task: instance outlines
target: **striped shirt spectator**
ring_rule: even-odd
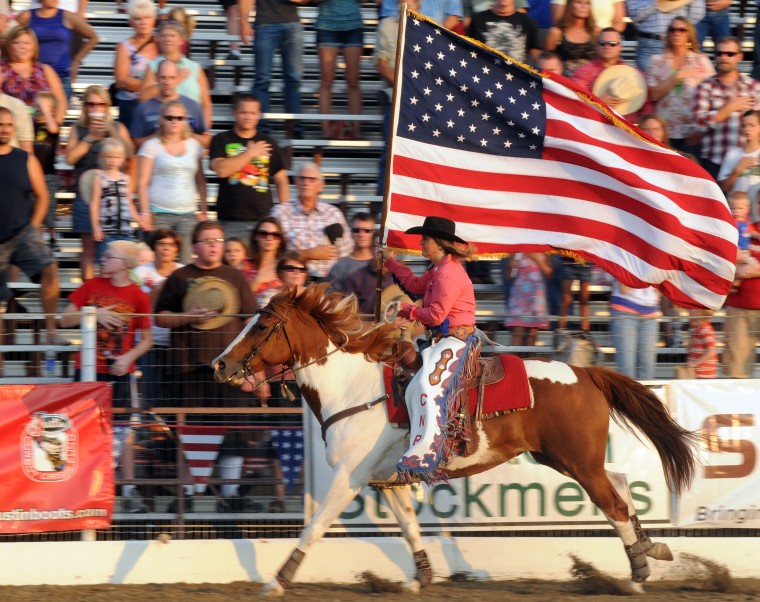
[[[693,319],[695,321],[700,320],[696,325],[692,325],[691,337],[687,355],[687,365],[692,366],[695,370],[697,378],[718,378],[718,359],[716,349],[717,340],[714,328],[710,322],[709,316],[701,316]]]

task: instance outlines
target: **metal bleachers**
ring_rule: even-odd
[[[375,195],[378,157],[382,150],[382,108],[377,92],[385,86],[375,70],[373,56],[378,10],[374,2],[364,2],[362,10],[365,24],[365,42],[361,68],[361,86],[364,106],[362,116],[347,116],[346,90],[340,61],[333,90],[334,115],[319,115],[318,104],[320,73],[315,41],[316,6],[298,7],[305,29],[304,39],[303,114],[285,114],[278,58],[275,63],[270,112],[265,116],[287,156],[291,175],[306,161],[317,160],[327,178],[323,199],[336,204],[349,213],[369,208],[383,200]],[[219,4],[211,0],[187,0],[181,4],[197,21],[191,44],[191,58],[203,64],[210,79],[214,104],[214,133],[230,128],[232,123],[231,93],[250,89],[253,73],[253,58],[251,47],[242,47],[242,60],[225,60],[230,45],[236,38],[226,33],[224,12]],[[107,87],[113,82],[113,62],[116,45],[131,34],[126,15],[117,13],[112,2],[94,1],[88,4],[87,17],[100,36],[100,43],[84,62],[74,89],[79,95],[89,85],[96,83]],[[64,188],[57,197],[61,210],[58,225],[62,250],[57,253],[60,264],[62,296],[61,306],[65,305],[65,296],[81,284],[78,266],[81,247],[79,240],[70,233],[70,218],[66,211],[74,195],[70,188]],[[502,326],[505,314],[497,262],[492,262],[490,283],[475,284],[478,303],[477,321],[499,343],[509,343],[509,335]],[[614,351],[610,346],[607,328],[609,317],[606,307],[607,289],[601,286],[594,294],[592,313],[595,337],[610,360]],[[744,71],[749,69],[755,18],[744,0],[732,6],[732,24],[743,36],[745,54]],[[321,124],[324,119],[360,121],[361,137],[357,140],[324,140],[321,135]],[[22,305],[30,312],[40,311],[38,286],[22,277],[12,285]],[[672,376],[672,365],[683,361],[683,348],[671,349],[660,346],[658,376]],[[548,356],[552,349],[552,332],[541,333],[535,348],[512,350]],[[213,211],[219,181],[205,162],[209,203]],[[19,326],[22,344],[35,345],[34,327],[28,322]],[[62,136],[65,143],[71,123],[79,116],[80,104],[70,106]],[[288,126],[297,119],[303,128],[302,138],[288,138]],[[636,41],[625,39],[623,57],[633,63]],[[61,158],[57,164],[64,176],[72,171]],[[16,12],[27,8],[28,0],[13,3]],[[26,369],[20,363],[13,374],[23,373]]]

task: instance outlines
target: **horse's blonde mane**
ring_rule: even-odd
[[[349,353],[363,353],[369,359],[376,361],[393,361],[399,334],[395,328],[387,324],[371,330],[372,324],[363,320],[358,312],[358,302],[356,296],[352,294],[347,296],[336,292],[328,292],[329,283],[311,284],[302,293],[279,294],[270,301],[278,309],[282,303],[289,305],[305,323],[316,322],[329,340]]]

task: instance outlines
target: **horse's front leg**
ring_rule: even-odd
[[[397,520],[402,532],[412,551],[417,571],[416,576],[404,584],[404,588],[413,593],[418,593],[421,587],[429,585],[432,580],[432,572],[426,552],[422,544],[421,532],[418,520],[414,510],[411,495],[411,490],[409,486],[379,489]]]
[[[314,516],[302,532],[297,546],[275,576],[265,587],[264,595],[283,595],[286,587],[291,583],[300,564],[303,560],[309,548],[323,536],[325,532],[350,502],[365,487],[351,487],[349,483],[348,472],[336,468],[326,496]]]

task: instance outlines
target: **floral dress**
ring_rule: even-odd
[[[708,57],[703,54],[690,51],[686,53],[686,65],[697,70],[698,75],[686,79],[679,83],[666,95],[657,102],[655,112],[666,121],[669,135],[671,139],[681,139],[686,138],[697,132],[698,127],[695,122],[693,106],[698,84],[715,74],[714,68]],[[649,69],[646,75],[647,85],[653,87],[672,76],[673,70],[673,55],[667,51],[665,54],[653,56]]]
[[[508,307],[509,316],[503,325],[509,327],[520,327],[544,329],[548,329],[545,277],[538,263],[526,253],[515,254],[514,261],[517,268],[516,276],[511,289]]]

